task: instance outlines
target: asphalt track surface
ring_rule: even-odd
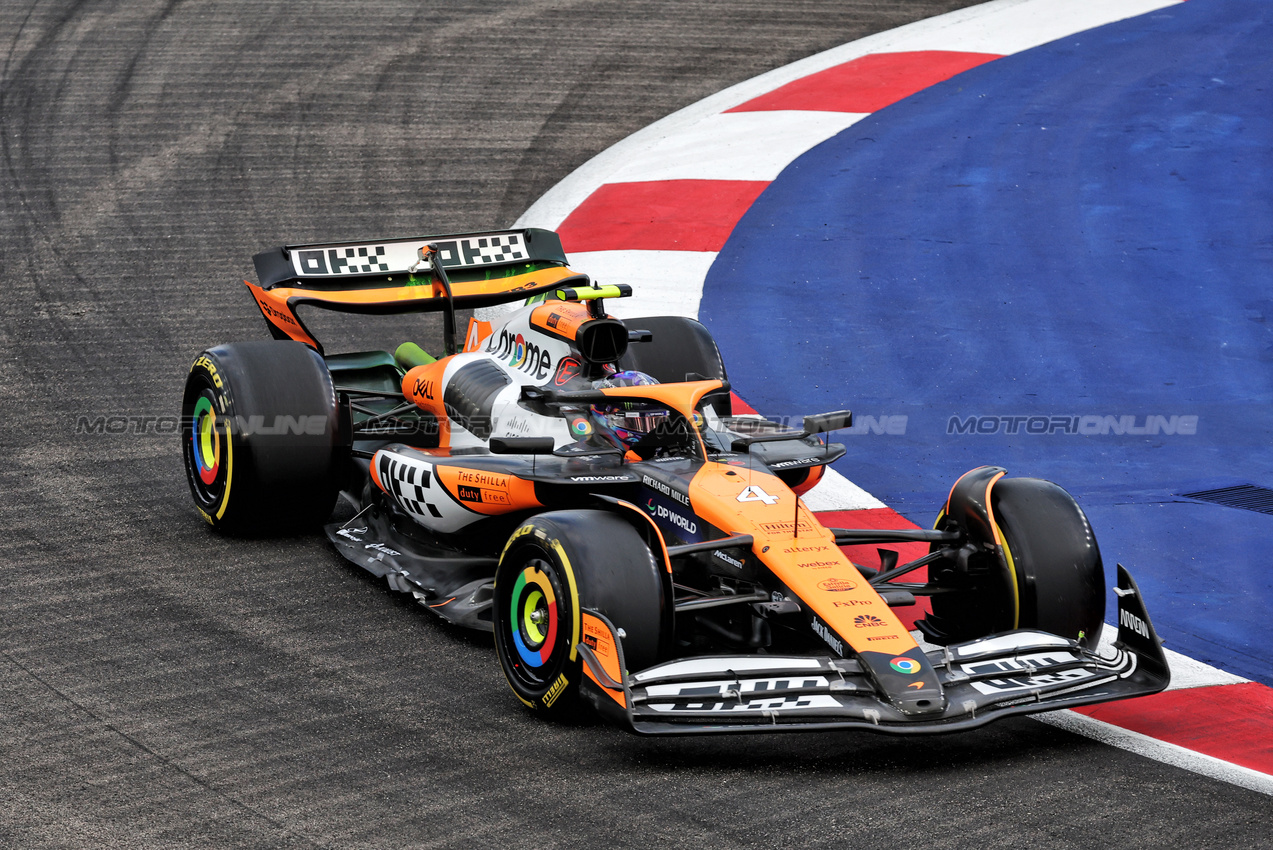
[[[319,537],[231,541],[209,533],[190,505],[176,440],[159,417],[174,415],[188,363],[206,345],[264,336],[262,321],[241,286],[254,251],[286,242],[482,229],[505,224],[586,158],[663,115],[745,78],[844,42],[967,3],[740,3],[642,3],[6,3],[0,6],[0,317],[0,529],[0,847],[802,846],[1047,847],[1259,846],[1266,838],[1268,799],[1021,718],[953,738],[899,739],[853,734],[644,741],[601,726],[551,726],[528,716],[507,691],[489,642],[446,627],[339,558]],[[383,323],[375,333],[432,341],[435,329]],[[76,433],[79,416],[125,424],[126,433]]]

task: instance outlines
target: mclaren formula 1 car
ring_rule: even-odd
[[[981,466],[955,482],[932,530],[828,529],[800,498],[846,450],[826,435],[852,423],[848,410],[806,416],[798,428],[734,412],[725,366],[706,327],[676,315],[619,321],[606,312],[605,301],[631,294],[623,285],[598,285],[571,269],[554,232],[530,229],[426,238],[282,247],[255,256],[259,284],[246,282],[274,339],[216,346],[198,355],[186,380],[183,405],[185,467],[197,509],[214,528],[235,533],[323,523],[338,552],[453,624],[493,632],[498,659],[513,693],[534,711],[554,717],[589,705],[624,728],[643,734],[854,728],[902,734],[965,730],[999,718],[1153,693],[1169,684],[1169,668],[1135,583],[1120,565],[1116,581],[1118,640],[1102,653],[1097,646],[1105,611],[1105,573],[1092,529],[1075,501],[1055,484]],[[391,352],[328,353],[311,334],[299,307],[371,314],[440,311],[446,352],[437,360],[411,341]],[[456,311],[517,302],[525,304],[493,324],[473,318],[460,335]],[[914,603],[929,596],[932,613],[918,622],[921,643],[893,610]],[[841,546],[884,546],[879,569],[854,564]],[[890,545],[924,543],[928,554],[904,564]]]

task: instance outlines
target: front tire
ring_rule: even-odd
[[[621,631],[624,656],[629,670],[642,670],[666,656],[671,638],[671,607],[657,561],[638,533],[625,520],[603,510],[556,511],[533,517],[515,531],[503,552],[496,573],[493,609],[495,642],[501,667],[512,690],[522,702],[540,714],[557,719],[572,717],[577,711],[583,660],[578,652],[583,607],[601,612]]]
[[[945,643],[960,642],[1018,628],[1037,629],[1075,640],[1091,650],[1100,639],[1105,609],[1104,569],[1096,537],[1083,511],[1067,492],[1052,482],[1031,478],[995,480],[989,494],[994,527],[998,528],[1002,544],[996,547],[991,526],[965,519],[981,513],[979,505],[971,511],[957,502],[958,485],[948,512],[939,517],[939,527],[960,527],[970,537],[961,564],[936,564],[930,570],[932,583],[949,591],[932,596],[931,636],[940,636]]]
[[[1105,587],[1103,563],[1096,539],[1087,517],[1069,493],[1053,483],[1037,479],[1001,479],[992,490],[992,506],[1004,539],[1004,547],[1018,580],[1020,628],[1034,628],[1076,640],[1088,648],[1096,648],[1102,630],[1105,606]]]
[[[183,395],[181,433],[185,470],[195,505],[205,520],[217,530],[235,533],[257,533],[269,530],[288,531],[319,523],[330,515],[338,492],[342,459],[336,398],[331,376],[319,354],[294,341],[256,341],[218,346],[200,353],[188,374]]]

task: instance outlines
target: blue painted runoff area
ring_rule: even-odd
[[[1057,482],[1075,494],[1093,522],[1111,581],[1116,560],[1133,571],[1168,647],[1249,678],[1273,685],[1273,515],[1183,496],[1238,485],[1273,489],[1273,50],[1273,19],[1264,0],[1194,0],[1084,33],[988,63],[877,112],[799,158],[763,194],[738,225],[707,277],[701,313],[721,344],[734,388],[762,413],[786,417],[850,407],[859,417],[838,470],[919,524],[929,524],[959,474],[982,463]]]

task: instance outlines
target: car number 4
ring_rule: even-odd
[[[743,502],[762,502],[767,505],[771,505],[775,504],[779,501],[778,497],[773,496],[769,494],[760,487],[755,485],[746,487],[738,496],[736,501]]]

